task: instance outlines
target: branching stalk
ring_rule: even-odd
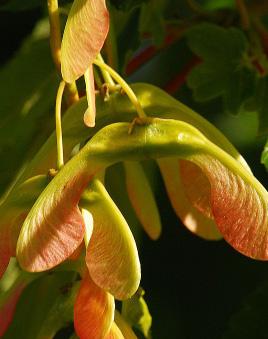
[[[108,71],[103,68],[100,68],[103,76],[104,80],[108,86],[114,87],[115,85],[114,81],[113,80],[113,79],[109,73]],[[99,62],[104,64],[105,63],[101,55],[102,54],[98,54],[97,59]]]
[[[139,117],[141,118],[145,118],[147,116],[146,115],[140,103],[132,89],[129,86],[121,76],[105,63],[100,61],[97,59],[95,59],[94,64],[101,68],[102,69],[108,72],[111,77],[120,85],[134,106],[135,107]]]
[[[95,67],[93,67],[94,79],[98,89],[100,90],[103,84],[102,85],[102,81],[101,77],[99,73],[99,69],[98,69]]]

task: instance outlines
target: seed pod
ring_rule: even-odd
[[[126,299],[133,295],[136,291],[140,282],[140,266],[136,244],[128,225],[126,221],[117,207],[100,181],[95,179],[91,182],[89,190],[84,193],[81,205],[84,209],[88,209],[93,218],[93,231],[87,249],[86,262],[90,275],[96,284],[109,292],[117,299]]]
[[[158,239],[161,233],[161,222],[159,213],[157,205],[149,182],[147,178],[141,165],[137,162],[124,162],[125,174],[125,178],[128,195],[131,203],[141,224],[148,235],[154,240]]]
[[[217,227],[214,221],[213,217],[209,217],[205,215],[201,212],[196,209],[191,202],[187,197],[185,192],[185,188],[182,181],[179,165],[179,159],[173,158],[165,159],[159,159],[158,162],[169,198],[173,208],[177,215],[181,220],[184,225],[192,232],[197,235],[205,239],[210,240],[218,240],[222,238],[222,236]],[[196,187],[196,188],[198,192],[198,187]]]
[[[105,0],[75,0],[70,10],[63,36],[61,52],[61,58],[62,76],[65,81],[70,83],[74,81],[84,74],[86,70],[92,63],[101,49],[106,38],[109,28],[109,14],[106,7]]]
[[[103,290],[95,284],[87,273],[83,279],[77,296],[75,301],[74,310],[74,325],[77,335],[82,339],[87,339],[104,338],[109,332],[113,323],[115,306],[114,302],[114,298],[107,292]]]
[[[78,207],[78,203],[84,190],[94,175],[99,171],[119,161],[140,161],[147,158],[155,159],[169,157],[191,161],[200,167],[209,180],[211,187],[211,210],[215,221],[224,238],[236,249],[246,255],[257,259],[268,260],[268,235],[265,231],[268,223],[268,193],[253,175],[242,164],[204,136],[201,132],[191,125],[181,121],[155,118],[140,126],[136,125],[129,135],[129,123],[117,123],[107,126],[97,133],[83,148],[80,152],[67,163],[39,196],[24,223],[18,240],[17,251],[17,257],[22,267],[32,271],[44,270],[55,266],[70,256],[83,240],[84,232],[84,222]]]

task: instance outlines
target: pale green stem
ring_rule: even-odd
[[[87,209],[81,208],[81,213],[83,217],[85,225],[85,229],[84,240],[86,248],[87,248],[88,245],[92,234],[93,228],[93,219],[92,215]]]
[[[112,78],[109,73],[105,69],[101,68],[101,70],[104,80],[108,85],[113,87],[115,84]],[[98,54],[96,59],[100,62],[103,63],[105,63],[101,55],[102,54]]]
[[[88,106],[91,110],[95,105],[93,101],[92,103],[92,97],[91,93],[92,89],[91,87],[91,83],[90,68],[88,68],[85,72],[84,76],[86,87],[86,94],[87,98]],[[92,67],[94,66],[89,66]]]
[[[48,5],[48,9],[50,26],[50,41],[52,56],[55,64],[59,72],[60,72],[61,66],[60,59],[61,39],[60,24],[59,17],[58,0],[49,0],[47,1]]]
[[[73,83],[67,83],[66,85],[67,93],[66,97],[68,106],[70,106],[78,101],[79,101],[79,94],[77,88],[75,80]]]
[[[65,82],[61,80],[61,82],[58,89],[56,100],[55,114],[56,126],[56,131],[57,151],[57,167],[59,171],[64,164],[63,147],[62,135],[61,116],[61,107],[63,94],[65,86]]]
[[[97,59],[95,59],[94,64],[108,72],[111,76],[122,88],[136,109],[137,112],[140,118],[144,118],[147,116],[146,115],[141,105],[132,89],[129,86],[121,76],[110,67],[106,64],[103,62],[101,62]]]
[[[97,68],[95,66],[93,69],[94,75],[94,79],[98,88],[98,89],[102,89],[101,88],[103,84],[102,85],[102,80],[99,73]]]

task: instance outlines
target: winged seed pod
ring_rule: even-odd
[[[63,79],[70,84],[84,74],[100,51],[103,45],[109,30],[109,14],[106,7],[105,0],[75,0],[72,5],[66,24],[63,36],[61,50],[61,67]]]
[[[241,155],[223,134],[214,126],[200,115],[188,107],[172,97],[162,90],[152,85],[144,83],[138,83],[131,86],[142,106],[149,116],[154,117],[174,119],[183,121],[192,125],[204,134],[208,139],[228,153],[245,167],[249,171],[251,170]],[[69,160],[72,149],[79,143],[83,143],[105,125],[121,121],[131,122],[135,118],[136,114],[135,108],[129,104],[129,100],[125,95],[121,95],[117,93],[111,93],[109,101],[104,101],[101,95],[96,95],[97,101],[96,101],[98,112],[96,129],[87,129],[83,122],[83,117],[84,113],[87,108],[87,101],[85,97],[81,98],[78,102],[68,108],[62,119],[62,127],[65,157],[65,161]],[[36,155],[27,165],[20,176],[12,191],[17,190],[19,184],[33,176],[47,172],[49,168],[55,168],[56,164],[56,138],[54,131]]]
[[[158,163],[165,185],[170,201],[174,210],[185,226],[193,233],[207,240],[218,240],[222,238],[222,234],[219,232],[212,215],[208,215],[197,209],[195,205],[188,198],[186,193],[187,187],[183,183],[183,178],[179,164],[182,161],[174,158],[166,158],[164,159],[159,159]],[[195,186],[195,191],[201,195],[201,191],[199,191],[200,185]],[[209,189],[210,185],[206,176],[202,175],[208,184],[207,188]],[[210,206],[209,201],[207,201],[207,209]],[[192,188],[195,184],[191,184]],[[208,195],[205,196],[209,199]],[[200,170],[201,173],[204,173]]]
[[[95,89],[92,63],[99,53],[103,45],[109,30],[109,14],[106,7],[105,0],[75,0],[71,8],[66,24],[62,40],[61,55],[61,66],[62,76],[65,82],[71,83],[78,79],[80,76],[85,75],[86,88],[88,104],[88,107],[84,115],[84,122],[89,127],[95,127],[95,121],[96,110],[95,105]]]
[[[93,231],[87,247],[86,262],[90,275],[93,280],[98,286],[112,294],[117,299],[126,299],[132,296],[138,288],[141,276],[140,264],[135,241],[126,221],[106,190],[102,183],[98,180],[94,179],[84,194],[81,202],[81,206],[89,211],[93,218]]]
[[[202,117],[158,88],[148,84],[134,84],[133,88],[143,106],[148,114],[152,114],[179,119],[191,123],[200,130],[213,142],[229,153],[233,157],[239,161],[246,169],[251,171],[243,158],[224,136],[211,124]],[[177,170],[177,164],[168,166],[165,160],[165,166],[166,170],[162,172],[166,187],[173,207],[178,215],[187,227],[194,233],[207,239],[218,239],[221,237],[215,225],[214,221],[200,213],[196,209],[190,202],[184,192],[185,186],[181,177],[180,170]],[[89,134],[92,135],[82,124],[82,113],[86,108],[86,101],[82,98],[78,103],[70,108],[66,113],[63,119],[63,131],[65,150],[67,156],[74,144],[84,140]],[[128,99],[122,96],[116,94],[111,96],[109,101],[105,102],[99,98],[97,102],[99,111],[100,122],[105,121],[113,121],[117,119],[124,120],[131,120],[135,115],[135,111],[133,107],[129,107]],[[40,151],[36,157],[30,164],[30,168],[27,168],[27,173],[34,175],[37,171],[46,170],[45,164],[52,166],[54,160],[55,151],[53,151],[55,137],[53,134],[46,144]],[[163,160],[161,160],[160,168],[163,168]],[[98,129],[102,124],[97,123]]]
[[[137,162],[124,162],[125,176],[125,180],[129,199],[141,224],[148,235],[154,240],[158,239],[161,233],[161,222],[159,213],[157,205],[149,182],[147,178],[141,165]]]
[[[27,217],[21,230],[17,245],[17,257],[21,266],[26,270],[33,271],[41,271],[51,268],[65,260],[79,245],[83,239],[84,233],[84,222],[77,205],[83,192],[95,173],[116,162],[126,160],[140,160],[148,158],[174,157],[178,159],[185,159],[198,165],[207,177],[211,186],[210,206],[215,223],[225,239],[240,252],[255,259],[268,260],[267,209],[268,193],[252,174],[245,169],[240,163],[206,138],[194,127],[184,122],[172,120],[152,119],[150,123],[135,127],[131,135],[129,135],[129,123],[118,123],[110,125],[100,131],[87,143],[83,149],[66,164],[40,195]]]
[[[115,306],[114,300],[113,296],[99,287],[93,282],[88,273],[87,273],[82,281],[75,301],[74,310],[74,324],[75,330],[80,339],[86,339],[105,338],[109,333],[113,323]]]

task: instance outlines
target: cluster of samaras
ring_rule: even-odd
[[[118,162],[123,162],[125,173],[125,182],[129,199],[144,229],[152,239],[157,239],[161,232],[160,218],[152,189],[140,161],[147,159],[155,160],[159,166],[172,206],[183,223],[190,231],[206,239],[215,240],[223,237],[239,252],[256,259],[268,259],[267,210],[268,193],[253,175],[242,157],[223,135],[213,126],[203,118],[155,87],[144,84],[138,84],[131,86],[148,117],[131,123],[135,117],[135,109],[126,97],[116,92],[110,95],[109,100],[104,101],[101,95],[96,96],[96,128],[87,129],[84,122],[91,126],[95,126],[95,94],[92,90],[93,108],[88,109],[85,97],[67,110],[62,121],[66,165],[55,175],[47,174],[50,168],[55,167],[56,151],[55,134],[51,136],[32,160],[0,207],[0,277],[5,273],[11,257],[15,257],[23,272],[42,272],[68,266],[75,267],[82,280],[75,286],[74,307],[74,324],[77,335],[81,338],[136,338],[130,326],[117,311],[115,317],[115,299],[122,300],[132,297],[139,287],[141,273],[137,248],[127,222],[105,189],[104,181],[106,168]],[[87,71],[93,84],[92,65],[105,40],[109,24],[109,17],[103,0],[95,1],[75,0],[66,25],[62,46],[62,74],[65,82],[73,82]],[[12,318],[16,303],[22,290],[32,280],[27,277],[14,287],[0,306],[0,335],[4,333]],[[77,144],[83,144],[90,139],[72,158],[72,151]]]

